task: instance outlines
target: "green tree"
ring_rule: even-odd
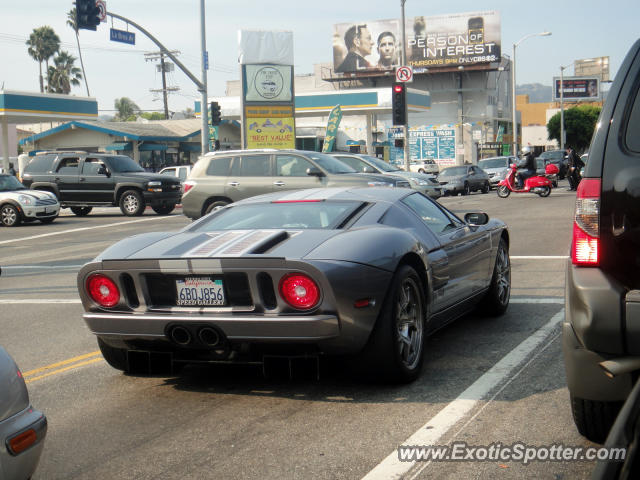
[[[602,107],[587,105],[581,105],[564,111],[564,125],[566,137],[566,145],[570,145],[579,152],[584,151],[589,145]],[[561,113],[559,112],[550,118],[547,126],[548,138],[556,140],[561,145],[560,137],[561,127],[560,129]]]
[[[129,121],[133,118],[135,121],[135,115],[139,113],[140,111],[139,107],[132,100],[127,97],[122,97],[115,100],[114,106],[118,113],[116,115],[114,119],[116,121]]]
[[[79,68],[74,65],[76,58],[65,51],[62,51],[53,59],[54,65],[49,67],[48,72],[48,90],[53,93],[58,93],[69,94],[71,90],[71,85],[80,85],[80,80],[83,78]]]
[[[77,28],[76,15],[76,9],[74,6],[67,14],[67,25],[73,29],[75,33],[82,72],[82,76],[86,87],[87,96],[90,96],[88,84],[82,56],[81,49],[79,41],[79,29]]]
[[[157,112],[145,112],[140,115],[143,119],[150,120],[164,120],[165,118],[163,113]]]
[[[29,38],[26,42],[28,49],[28,54],[39,63],[39,69],[40,73],[39,78],[41,94],[45,91],[43,82],[42,67],[42,62],[45,62],[47,73],[49,69],[48,60],[58,52],[60,45],[60,40],[54,30],[49,26],[43,26],[33,30]]]

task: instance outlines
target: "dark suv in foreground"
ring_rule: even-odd
[[[49,152],[36,155],[25,167],[22,178],[23,184],[31,189],[48,191],[55,194],[63,208],[68,207],[77,215],[82,216],[88,214],[94,206],[119,206],[123,214],[129,216],[142,215],[146,205],[150,205],[155,212],[161,215],[169,214],[181,200],[181,183],[178,178],[147,172],[137,163],[128,156],[80,152]]]
[[[613,83],[599,119],[589,150],[589,160],[577,192],[570,261],[567,267],[565,300],[566,316],[563,326],[563,348],[567,379],[574,419],[580,433],[593,441],[603,442],[623,401],[627,398],[640,373],[640,40],[630,50]]]

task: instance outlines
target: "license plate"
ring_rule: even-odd
[[[181,306],[220,306],[225,305],[225,301],[223,283],[221,279],[213,280],[209,278],[195,277],[188,277],[183,280],[176,280],[176,305]]]

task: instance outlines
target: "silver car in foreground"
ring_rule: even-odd
[[[0,224],[9,227],[16,226],[23,222],[29,222],[37,220],[43,223],[52,223],[57,217],[61,206],[53,193],[43,191],[31,190],[25,187],[15,176],[6,174],[0,174]]]
[[[0,479],[7,480],[31,478],[37,466],[42,452],[47,431],[47,420],[43,413],[36,410],[31,406],[25,382],[16,364],[6,350],[0,346]]]

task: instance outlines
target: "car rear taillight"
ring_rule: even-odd
[[[578,187],[577,192],[571,251],[572,264],[576,265],[585,266],[598,266],[600,259],[600,210],[601,180],[598,178],[585,178],[580,183]]]
[[[183,185],[183,193],[186,193],[195,186],[196,183],[192,181],[185,181]]]
[[[280,295],[288,304],[297,309],[305,310],[310,309],[317,305],[320,298],[320,291],[317,285],[311,278],[304,274],[297,273],[293,273],[284,276],[279,283],[279,291]]]
[[[17,435],[8,439],[6,443],[10,453],[15,456],[26,450],[37,442],[37,435],[34,429],[29,429]]]
[[[87,279],[86,288],[88,294],[95,302],[104,307],[112,307],[118,303],[120,299],[120,293],[118,287],[111,279],[104,275],[100,274],[94,274]]]

